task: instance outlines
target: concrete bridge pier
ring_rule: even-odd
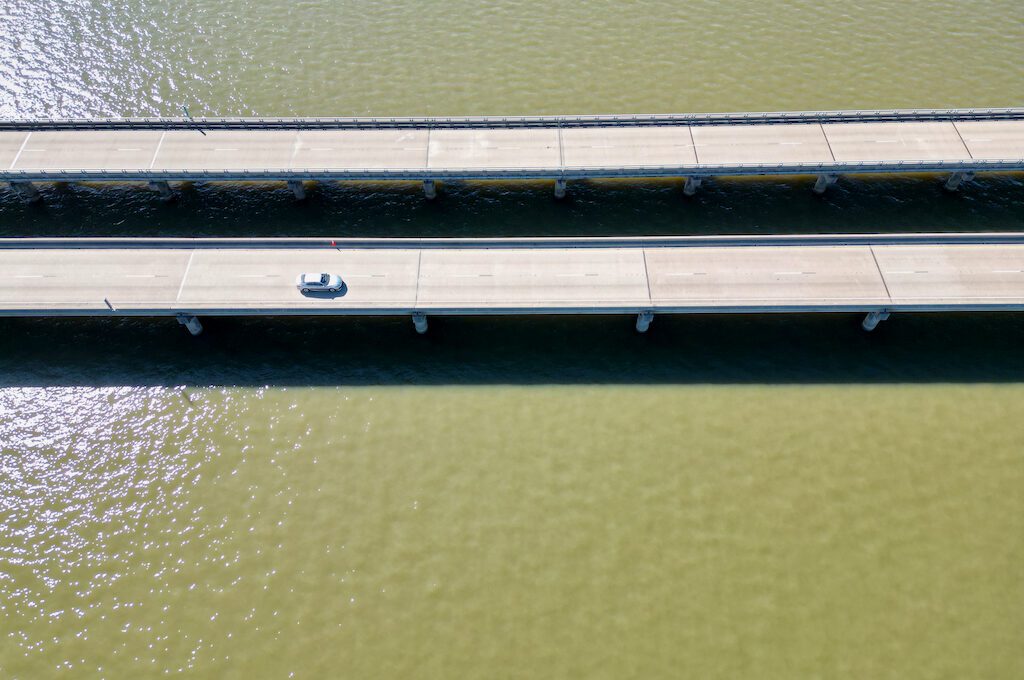
[[[864,330],[869,332],[874,330],[880,322],[889,318],[889,312],[883,310],[881,311],[875,311],[868,313],[862,322],[862,327]]]
[[[414,312],[412,315],[412,319],[415,329],[418,334],[425,334],[428,329],[428,322],[427,317],[424,313],[418,312]]]
[[[702,184],[702,178],[698,177],[686,177],[683,192],[685,196],[694,196]]]
[[[563,179],[555,179],[554,195],[556,199],[561,199],[566,196],[567,188],[567,180]]]
[[[196,316],[182,313],[178,313],[176,317],[179,324],[184,325],[191,335],[196,336],[202,333],[203,328],[199,320]]]
[[[423,187],[424,193],[426,198],[431,200],[437,197],[435,180],[429,179],[423,181]]]
[[[813,193],[820,195],[824,194],[828,187],[836,183],[839,177],[839,175],[835,173],[825,173],[823,174],[819,174],[813,187]]]
[[[297,201],[306,199],[306,194],[303,181],[299,180],[288,180],[287,183],[288,187],[293,193]]]
[[[636,330],[640,333],[645,333],[649,328],[654,318],[654,312],[650,311],[645,311],[638,314],[636,322]]]
[[[975,172],[953,172],[944,184],[944,188],[948,191],[956,191],[962,183],[974,180]]]
[[[42,197],[40,193],[33,183],[29,181],[11,181],[9,184],[12,190],[19,194],[23,199],[30,203],[38,202]]]
[[[174,195],[172,190],[168,181],[158,180],[148,181],[148,185],[151,190],[158,192],[163,200],[170,200]]]

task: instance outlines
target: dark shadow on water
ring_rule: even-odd
[[[207,332],[193,339],[173,320],[110,319],[38,320],[0,319],[0,385],[358,385],[545,384],[779,384],[935,382],[1024,382],[1024,315],[896,315],[870,335],[860,330],[858,315],[657,317],[648,335],[638,335],[627,317],[432,318],[427,336],[417,336],[409,319],[202,319]],[[43,186],[44,201],[28,206],[7,190],[0,190],[0,236],[453,236],[599,236],[937,231],[1024,231],[1024,175],[984,175],[955,194],[942,191],[940,177],[847,177],[821,197],[811,194],[812,178],[708,180],[696,197],[685,198],[679,181],[572,182],[567,200],[554,200],[551,183],[448,183],[435,201],[425,201],[419,185],[317,185],[299,202],[281,185],[185,185],[170,203],[139,186]]]
[[[638,384],[772,384],[1024,382],[1024,314],[895,315],[870,334],[860,330],[860,314],[817,315],[657,317],[647,335],[635,333],[632,317],[431,318],[428,335],[418,336],[408,318],[204,318],[205,333],[193,338],[172,319],[0,319],[0,386],[222,386]]]
[[[943,191],[941,177],[845,177],[822,197],[811,193],[812,177],[709,179],[694,198],[684,197],[680,180],[571,182],[569,195],[562,202],[553,198],[551,182],[493,183],[447,183],[434,201],[426,201],[418,184],[324,184],[310,187],[306,201],[296,201],[284,184],[194,184],[178,188],[175,200],[168,202],[139,185],[41,185],[44,201],[28,206],[10,191],[0,189],[0,236],[350,236],[407,237],[430,236],[474,237],[501,236],[614,236],[692,234],[839,233],[910,231],[1024,231],[1024,175],[982,175],[955,194]]]

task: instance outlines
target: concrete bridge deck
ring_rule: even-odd
[[[435,182],[447,180],[556,180],[556,195],[564,194],[566,181],[589,178],[685,177],[690,195],[705,176],[817,174],[819,193],[843,173],[950,173],[949,189],[980,171],[1024,171],[1024,109],[973,110],[558,117],[407,119],[185,119],[65,121],[0,121],[0,177],[29,198],[38,196],[31,182],[72,181],[145,181],[169,197],[171,181],[287,181],[300,199],[304,194],[302,182],[321,180],[423,181],[428,197],[433,197]]]
[[[1024,311],[1024,234],[964,234],[960,235],[775,237],[690,237],[650,239],[424,240],[397,239],[361,240],[290,239],[264,240],[236,239],[0,239],[0,316],[177,316],[196,333],[201,327],[195,317],[208,315],[412,315],[419,331],[426,331],[426,315],[551,314],[637,314],[637,329],[645,331],[655,313],[864,312],[867,330],[894,311]],[[347,288],[336,294],[303,295],[294,286],[295,275],[305,271],[328,271],[343,276]]]

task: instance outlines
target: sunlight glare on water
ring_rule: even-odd
[[[870,0],[855,3],[716,1],[678,3],[655,0],[626,3],[604,0],[568,5],[521,2],[281,2],[150,3],[133,0],[73,0],[61,3],[6,0],[0,29],[0,115],[179,115],[184,104],[196,115],[404,115],[613,113],[1018,105],[1024,91],[1019,68],[1024,56],[1024,23],[1017,0],[967,0],[945,4]]]
[[[727,388],[624,387],[421,389],[337,388],[305,389],[65,388],[4,390],[2,410],[20,416],[4,424],[3,561],[8,675],[29,677],[33,669],[63,667],[75,675],[135,675],[148,669],[195,669],[205,676],[482,676],[486,677],[668,675],[681,666],[708,677],[808,675],[884,676],[899,671],[993,677],[1020,665],[1013,651],[1022,590],[1014,569],[1021,556],[1019,513],[992,513],[994,502],[1015,510],[1024,473],[1016,433],[1003,428],[1023,394],[1014,388]],[[964,424],[925,432],[921,419]],[[779,413],[803,414],[779,423]]]

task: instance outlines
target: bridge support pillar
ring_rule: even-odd
[[[948,191],[956,191],[962,183],[970,181],[974,179],[974,172],[954,172],[949,177],[943,187]]]
[[[437,197],[435,180],[429,179],[423,181],[423,186],[424,194],[426,198],[431,200]]]
[[[563,179],[555,179],[554,195],[556,199],[561,199],[565,197],[567,192],[567,180]]]
[[[297,201],[306,199],[306,194],[303,181],[299,180],[289,180],[287,183],[288,187],[293,193]]]
[[[179,324],[184,325],[191,335],[196,336],[202,333],[203,328],[199,320],[196,316],[182,313],[175,315]]]
[[[882,310],[884,311],[876,311],[868,313],[862,322],[862,327],[864,330],[869,332],[874,330],[880,322],[889,318],[889,312]]]
[[[173,192],[169,184],[169,182],[160,180],[161,181],[149,181],[148,184],[149,188],[154,191],[159,193],[161,198],[165,200],[170,200],[173,196]]]
[[[824,174],[819,174],[813,187],[813,192],[819,195],[824,194],[828,187],[836,183],[839,177],[839,175],[835,173],[826,173]]]
[[[424,313],[418,312],[414,312],[412,315],[413,324],[417,333],[424,334],[428,331],[428,322],[427,317]]]
[[[645,333],[649,328],[654,318],[654,312],[650,311],[645,311],[638,314],[636,322],[636,330],[640,333]]]
[[[30,203],[31,203],[41,200],[41,194],[32,182],[28,181],[11,181],[9,183],[11,188],[25,200]]]
[[[702,183],[702,178],[698,177],[687,177],[684,184],[683,192],[685,196],[694,196]]]

